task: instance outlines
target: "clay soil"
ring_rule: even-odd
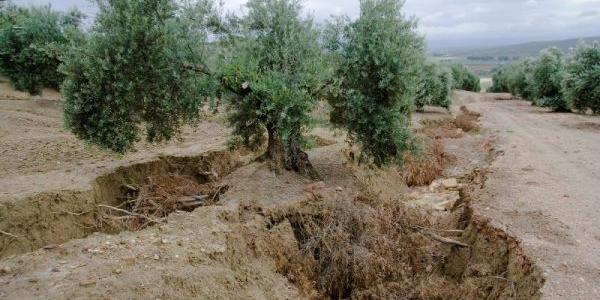
[[[499,95],[458,92],[455,98],[473,109],[483,113],[482,124],[496,141],[498,155],[492,164],[485,188],[479,191],[475,204],[476,210],[488,216],[500,227],[521,239],[527,252],[536,259],[545,272],[547,281],[543,290],[544,299],[600,299],[600,227],[598,223],[600,216],[600,161],[600,117],[552,112],[531,106],[529,102],[516,100],[497,101]]]
[[[544,120],[560,118],[557,129],[589,135],[597,134],[594,128],[578,130],[576,122],[595,122],[592,118],[569,115],[553,115],[529,109],[519,102],[498,102],[484,94],[457,92],[452,113],[431,108],[415,117],[416,132],[427,142],[433,137],[442,143],[446,156],[451,158],[438,177],[457,179],[457,186],[439,189],[426,186],[407,187],[401,169],[375,170],[351,161],[353,149],[348,148],[343,134],[329,128],[314,129],[315,146],[308,154],[324,182],[315,182],[286,171],[274,172],[267,164],[254,161],[258,154],[243,150],[230,151],[225,147],[228,131],[221,116],[208,116],[198,126],[186,129],[180,141],[162,145],[139,144],[138,152],[119,157],[81,143],[62,128],[59,98],[0,99],[0,231],[0,298],[15,299],[109,299],[147,298],[152,299],[297,299],[339,297],[368,298],[455,299],[560,299],[582,293],[578,299],[592,299],[599,270],[591,249],[599,249],[594,225],[585,223],[584,214],[594,214],[593,202],[587,210],[580,210],[579,226],[568,222],[578,213],[570,203],[562,215],[550,198],[557,191],[562,199],[588,199],[593,173],[578,182],[583,191],[545,179],[562,173],[532,155],[551,155],[549,142],[545,152],[524,146],[509,162],[503,162],[517,143],[520,147],[528,141],[507,141],[510,130],[525,132],[527,128],[505,123],[503,118],[525,113],[530,126],[547,125]],[[125,213],[108,214],[104,207],[122,207],[134,190],[153,191],[153,178],[185,176],[186,183],[221,188],[209,202],[192,211],[175,209],[169,216],[140,228],[105,226],[107,218],[119,220],[131,217]],[[422,126],[435,119],[443,125],[460,113],[460,104],[482,114],[481,128],[470,132],[445,127],[429,138]],[[341,230],[340,224],[326,223],[340,206],[345,217],[366,216],[348,224],[364,224],[361,230],[348,228],[333,247],[345,245],[353,251],[336,252],[308,242],[317,240],[328,245],[329,229]],[[538,173],[536,188],[521,189],[510,173],[525,177],[526,171],[514,171],[521,159],[541,163],[529,168]],[[370,273],[355,260],[361,252],[365,262],[378,261],[381,268]],[[577,291],[567,290],[563,278],[582,284]],[[343,285],[327,280],[332,273],[347,279]],[[436,208],[437,201],[456,197],[445,209]],[[390,232],[396,232],[393,241],[406,251],[389,248]],[[518,192],[530,193],[536,191],[545,195],[517,197]],[[326,252],[345,259],[324,261]],[[561,137],[555,128],[545,133]],[[544,139],[543,135],[527,133],[533,138]]]

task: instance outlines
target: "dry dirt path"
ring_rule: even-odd
[[[494,95],[457,92],[456,99],[471,109],[483,113],[482,125],[497,138],[499,155],[492,165],[486,186],[481,190],[478,201],[479,211],[522,239],[526,250],[543,268],[547,277],[547,281],[543,291],[544,299],[600,299],[600,118],[573,114],[559,114],[532,107],[525,101],[494,101]]]

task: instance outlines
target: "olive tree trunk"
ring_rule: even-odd
[[[299,173],[301,175],[315,180],[320,178],[310,161],[307,153],[302,150],[299,143],[300,139],[292,136],[286,146],[278,137],[274,126],[269,125],[267,126],[268,142],[266,153],[262,156],[262,160],[269,161],[274,169],[277,170],[285,169]]]

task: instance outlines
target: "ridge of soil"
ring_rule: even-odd
[[[6,199],[0,202],[0,228],[11,235],[0,235],[0,258],[13,254],[18,254],[84,237],[98,231],[113,233],[115,229],[110,226],[103,226],[105,216],[103,207],[121,207],[123,202],[131,187],[147,184],[152,177],[164,174],[172,174],[188,176],[198,184],[205,184],[221,176],[225,176],[250,159],[226,150],[205,152],[198,156],[187,157],[183,156],[171,156],[161,157],[156,160],[120,167],[95,179],[88,190],[56,191],[46,192],[33,196],[21,198]]]

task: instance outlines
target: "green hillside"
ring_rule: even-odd
[[[600,36],[592,37],[576,39],[549,41],[531,42],[520,44],[481,49],[462,51],[458,53],[454,53],[451,55],[465,58],[469,58],[472,60],[513,60],[516,58],[534,57],[538,55],[541,50],[551,47],[557,47],[566,53],[567,53],[576,46],[579,41],[584,41],[590,43],[596,41],[600,42]]]

